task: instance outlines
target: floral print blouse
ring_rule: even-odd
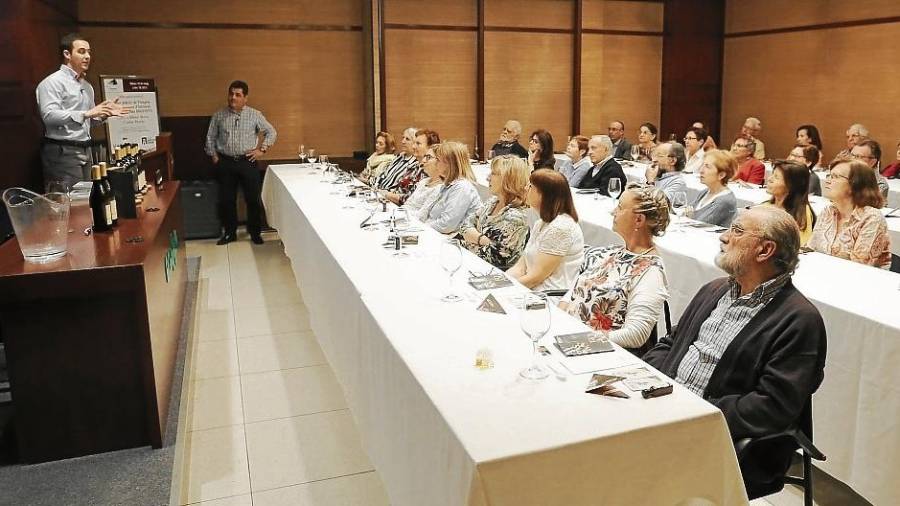
[[[879,209],[868,206],[855,209],[846,220],[840,223],[840,231],[838,231],[839,217],[838,210],[831,204],[821,212],[807,246],[815,251],[888,270],[891,263],[890,240],[886,220]]]
[[[610,331],[610,339],[625,347],[638,348],[647,340],[662,311],[663,303],[667,297],[663,263],[660,257],[652,254],[635,254],[621,246],[592,248],[586,252],[582,270],[572,287],[562,300],[567,303],[566,311],[595,329]],[[624,329],[627,315],[632,328]]]
[[[522,206],[518,207],[507,205],[497,216],[491,216],[491,212],[499,200],[495,195],[470,214],[460,227],[461,235],[468,229],[474,228],[492,242],[488,246],[482,246],[464,241],[465,246],[472,252],[497,268],[505,271],[513,266],[519,259],[526,245],[530,232],[527,222],[527,207]]]

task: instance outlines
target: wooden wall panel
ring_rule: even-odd
[[[862,2],[810,0],[794,0],[787,2],[780,0],[727,0],[725,33],[765,30],[777,28],[802,26],[896,16],[900,16],[900,3],[895,0],[869,0]]]
[[[572,29],[574,16],[574,2],[570,0],[485,0],[485,25],[490,26],[517,27],[534,27],[560,29]]]
[[[527,136],[534,130],[540,128],[549,130],[553,136],[556,150],[561,151],[570,133],[572,110],[572,36],[567,34],[488,32],[485,35],[485,143],[488,147],[495,142],[505,122],[509,119],[517,119],[523,126],[522,144],[527,147]]]
[[[726,38],[723,92],[723,136],[736,133],[747,115],[758,116],[763,123],[763,132],[760,137],[766,142],[767,157],[784,157],[793,144],[795,128],[804,123],[816,124],[822,135],[826,157],[833,157],[844,145],[846,127],[859,121],[869,128],[874,138],[887,147],[884,162],[891,161],[900,132],[900,124],[896,120],[897,105],[900,101],[900,89],[892,72],[873,69],[890,69],[900,60],[900,46],[884,42],[900,40],[900,22],[873,28],[869,26],[731,38]],[[866,48],[863,55],[858,48]]]
[[[300,142],[323,153],[344,156],[364,147],[364,95],[362,61],[362,42],[360,32],[323,32],[262,30],[126,28],[87,27],[83,31],[94,47],[93,80],[100,74],[143,74],[155,77],[160,91],[160,112],[162,116],[206,116],[226,104],[227,85],[234,79],[246,80],[250,86],[249,105],[262,111],[278,131],[278,141],[265,158],[294,158]]]
[[[663,2],[599,0],[583,0],[583,29],[600,29],[646,31],[659,32],[663,30]]]
[[[456,32],[412,30],[386,30],[385,41],[387,108],[388,129],[398,140],[404,129],[413,126],[435,130],[445,139],[459,140],[468,144],[473,150],[476,107],[476,71],[474,63],[476,47],[476,34],[472,32]]]
[[[79,0],[79,21],[96,21],[198,23],[317,24],[360,25],[362,21],[361,1],[355,0],[330,0],[326,2],[318,0],[269,0],[264,3],[247,1],[197,0],[157,0],[150,2],[111,2],[107,0]]]
[[[477,26],[476,0],[384,0],[385,23],[433,25]]]
[[[626,137],[632,141],[636,139],[640,124],[649,121],[659,126],[661,77],[662,37],[584,34],[583,39],[582,68],[582,105],[581,114],[582,134],[589,136],[593,134],[606,134],[609,122],[616,120],[623,121],[626,126]]]

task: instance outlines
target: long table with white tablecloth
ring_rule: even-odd
[[[894,463],[900,444],[900,371],[896,366],[900,353],[900,275],[879,269],[816,253],[801,255],[800,265],[793,279],[796,287],[815,304],[824,318],[828,334],[828,353],[824,382],[814,397],[815,444],[828,456],[828,461],[816,464],[876,504],[900,504],[900,467]],[[714,265],[714,257],[719,250],[718,233],[693,229],[681,230],[670,224],[669,232],[655,241],[665,264],[673,316],[677,318],[700,287],[707,282],[724,274]],[[586,244],[601,245],[621,242],[621,238],[612,231],[611,199],[575,193],[574,198]],[[758,202],[764,190],[735,187],[734,191],[740,200]],[[490,169],[484,164],[474,166],[481,195],[487,195],[486,176]],[[887,223],[893,228],[900,224],[900,218],[890,218]],[[632,168],[625,168],[628,176],[638,179]],[[892,239],[892,249],[897,252],[896,235]]]
[[[725,420],[716,408],[676,384],[674,394],[646,401],[632,391],[628,400],[583,393],[590,375],[579,372],[641,363],[625,350],[567,360],[551,345],[552,335],[585,329],[582,323],[555,309],[551,330],[544,339],[557,373],[540,382],[521,381],[516,373],[530,362],[531,345],[519,328],[516,297],[525,290],[519,285],[492,291],[508,314],[497,314],[475,310],[485,294],[468,287],[459,273],[454,288],[465,300],[451,305],[437,300],[448,284],[438,258],[442,236],[427,228],[419,233],[419,245],[411,248],[409,257],[397,258],[381,246],[388,231],[359,228],[368,213],[363,203],[331,193],[343,187],[322,182],[323,176],[302,165],[270,166],[262,189],[268,222],[278,229],[310,313],[311,325],[343,389],[365,447],[394,505],[567,505],[626,504],[747,504]],[[461,273],[486,271],[489,265],[465,251]],[[491,350],[495,367],[484,371],[473,367],[477,350]]]

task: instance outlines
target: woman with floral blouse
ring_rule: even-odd
[[[890,242],[886,220],[880,210],[883,205],[883,199],[873,170],[864,161],[840,159],[831,163],[823,188],[823,194],[833,202],[822,211],[813,231],[808,247],[818,252],[889,270],[891,261]]]
[[[625,348],[639,349],[646,343],[659,319],[668,295],[663,262],[654,246],[653,237],[663,235],[669,222],[669,201],[660,190],[631,183],[622,195],[614,212],[613,230],[624,239],[625,246],[593,248],[586,253],[582,271],[559,305],[564,310],[595,329],[609,332],[609,339]]]
[[[463,243],[469,250],[497,268],[505,271],[514,265],[522,254],[529,235],[529,228],[527,222],[527,206],[525,202],[525,189],[529,179],[530,171],[526,161],[514,155],[502,155],[492,160],[490,175],[488,181],[492,197],[472,213],[468,217],[460,228]]]

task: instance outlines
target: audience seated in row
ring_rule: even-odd
[[[807,124],[799,126],[796,130],[796,144],[802,146],[815,146],[819,152],[823,152],[823,146],[819,132],[815,125]]]
[[[631,148],[632,144],[625,138],[625,124],[621,121],[612,121],[608,127],[608,135],[613,145],[613,156],[618,159],[625,159],[630,157]]]
[[[609,180],[616,178],[620,180],[620,188],[624,189],[627,179],[621,166],[612,156],[613,147],[610,138],[605,135],[594,135],[588,143],[588,156],[591,162],[591,166],[578,183],[578,189],[595,189],[603,195],[609,196],[608,190]]]
[[[653,124],[649,122],[640,125],[638,136],[638,142],[640,154],[638,160],[646,162],[652,161],[652,155],[653,151],[657,146],[658,128]]]
[[[544,168],[555,169],[555,161],[553,139],[551,135],[547,130],[539,129],[532,133],[529,140],[529,148],[528,161],[533,170]]]
[[[437,163],[433,145],[426,149],[426,152],[422,159],[421,166],[425,176],[416,185],[415,189],[405,201],[403,205],[406,209],[415,215],[419,220],[424,222],[426,219],[426,209],[436,198],[443,184],[443,180]]]
[[[686,173],[694,173],[699,172],[702,165],[706,150],[705,145],[709,138],[708,132],[701,127],[691,127],[686,133],[684,139],[684,145],[686,152],[686,161],[684,171]],[[709,149],[716,149],[714,147]]]
[[[808,168],[800,163],[784,160],[775,160],[773,164],[773,171],[767,182],[766,191],[773,197],[763,204],[781,209],[793,217],[799,228],[801,246],[805,246],[811,237],[816,221],[815,214],[808,201],[809,189],[809,179],[819,177],[810,173]]]
[[[775,434],[794,426],[823,380],[826,355],[826,330],[819,312],[791,283],[791,276],[798,263],[800,240],[796,223],[786,212],[770,207],[756,207],[739,214],[728,231],[720,237],[721,249],[715,264],[729,275],[708,283],[700,289],[684,311],[672,333],[664,338],[643,357],[645,361],[722,410],[733,441]],[[741,472],[747,487],[768,483],[784,476],[796,448],[785,440],[775,444],[763,455],[741,460]]]
[[[708,134],[708,135],[702,146],[705,151],[709,151],[715,149],[719,149],[715,141],[712,137],[712,135],[709,135],[710,130],[703,122],[697,121],[692,124],[692,128],[699,128],[705,130]]]
[[[649,186],[630,183],[620,198],[614,211],[613,230],[624,239],[624,246],[598,247],[587,250],[581,272],[560,302],[561,308],[595,329],[609,331],[609,339],[625,348],[638,349],[646,343],[663,312],[663,305],[668,296],[664,265],[655,248],[653,237],[663,235],[669,222],[669,200],[660,190]]]
[[[494,156],[500,156],[506,154],[512,154],[524,158],[528,158],[528,152],[518,141],[522,131],[521,124],[515,120],[508,120],[501,131],[500,138],[491,148]]]
[[[434,146],[435,163],[442,182],[437,194],[432,202],[423,208],[424,222],[439,232],[445,234],[455,234],[465,219],[481,204],[480,197],[474,183],[475,178],[470,165],[469,151],[464,144],[453,141],[447,141]]]
[[[687,186],[682,172],[685,166],[686,158],[684,147],[678,143],[674,141],[660,144],[654,151],[654,162],[645,170],[645,177],[647,182],[654,185],[665,194],[671,202],[676,192],[685,192]]]
[[[465,247],[492,265],[504,271],[510,268],[518,262],[527,242],[529,235],[527,220],[526,187],[531,171],[524,159],[512,154],[492,158],[488,183],[491,197],[470,214],[458,231]]]
[[[757,141],[752,138],[748,138],[739,136],[734,141],[732,145],[731,151],[737,160],[738,164],[738,168],[732,178],[733,181],[741,181],[756,185],[763,185],[765,178],[765,165],[754,157],[754,153]]]
[[[896,160],[881,170],[881,175],[886,178],[900,178],[900,143],[898,143],[897,146]]]
[[[838,153],[835,157],[835,159],[844,158],[850,158],[852,148],[865,139],[869,138],[869,130],[862,124],[857,123],[850,126],[845,133],[846,137],[846,148]]]
[[[875,172],[863,161],[850,159],[833,161],[824,184],[824,196],[832,201],[820,214],[808,246],[815,251],[888,270],[891,262],[890,243],[886,220],[880,210],[884,200],[878,188]]]
[[[879,169],[881,156],[882,152],[879,143],[871,139],[862,139],[850,150],[850,158],[862,161],[874,171],[877,184],[883,197],[887,198],[889,191],[889,184],[886,178],[880,174]]]
[[[729,152],[716,149],[706,153],[700,173],[700,180],[707,188],[700,193],[691,205],[691,217],[699,221],[725,227],[730,226],[736,211],[737,201],[735,196],[727,186],[727,182],[732,178],[737,168],[737,159]]]
[[[405,130],[401,138],[400,153],[382,173],[375,178],[371,185],[375,189],[384,197],[398,204],[405,200],[405,196],[412,192],[416,183],[420,179],[419,175],[421,170],[415,147],[418,129],[411,127]]]
[[[569,159],[563,163],[559,170],[566,178],[570,187],[577,187],[586,173],[592,166],[591,160],[588,156],[588,150],[589,138],[579,135],[571,138],[566,148],[565,152]]]
[[[815,168],[818,164],[820,159],[820,150],[813,144],[802,145],[797,143],[792,149],[787,158],[790,161],[796,162],[806,167],[811,173],[809,179],[808,194],[821,196],[821,181],[817,174],[813,172]]]
[[[540,169],[533,172],[530,177],[526,199],[527,204],[538,213],[539,218],[533,225],[523,254],[512,268],[507,271],[509,275],[532,290],[565,290],[571,287],[583,259],[584,239],[568,183],[563,175],[551,169]]]
[[[740,137],[753,141],[753,149],[751,153],[753,157],[758,160],[764,160],[766,157],[765,147],[763,141],[759,138],[762,128],[760,120],[754,117],[747,117],[742,127],[740,133]]]
[[[375,149],[374,153],[367,159],[365,167],[358,177],[363,182],[369,184],[376,178],[393,162],[396,157],[395,153],[396,149],[393,135],[384,131],[376,133]]]

